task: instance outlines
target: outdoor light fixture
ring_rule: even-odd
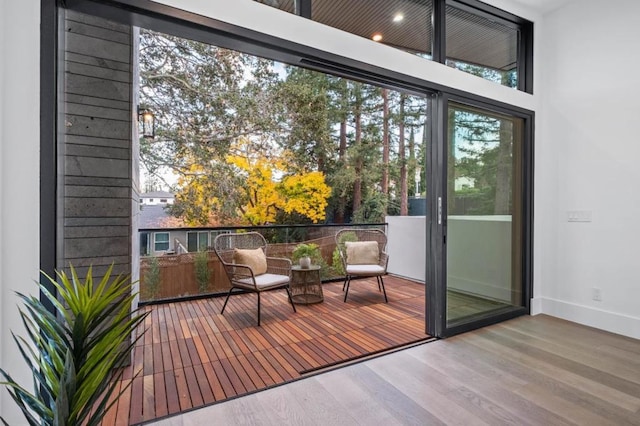
[[[155,136],[155,117],[151,110],[145,107],[139,106],[138,109],[138,118],[140,126],[140,132],[143,137],[149,139],[153,139]]]
[[[372,36],[372,40],[377,42],[381,41],[383,37],[382,36],[380,33],[377,33]]]

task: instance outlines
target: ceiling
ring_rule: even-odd
[[[525,5],[534,10],[540,12],[544,14],[559,8],[574,0],[512,0],[513,2]]]
[[[422,56],[431,55],[432,31],[431,24],[432,0],[311,0],[312,20],[371,39],[374,34],[379,34],[383,37],[380,42]],[[508,72],[516,66],[518,31],[488,19],[479,17],[447,5],[446,27],[447,31],[447,57],[452,60]],[[255,0],[292,13],[294,10],[294,0]],[[392,20],[398,13],[402,13],[402,21]]]

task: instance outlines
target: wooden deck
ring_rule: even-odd
[[[156,422],[154,426],[231,425],[291,426],[304,425],[439,425],[604,426],[640,425],[640,341],[543,315],[525,316],[453,337],[414,347],[265,391]]]
[[[149,306],[145,308],[150,314],[144,325],[148,330],[134,350],[132,366],[126,369],[122,385],[133,382],[106,417],[103,424],[118,425],[136,424],[246,394],[294,380],[320,369],[429,338],[425,331],[425,302],[424,285],[390,276],[385,279],[389,303],[385,304],[374,279],[352,281],[347,303],[343,302],[342,283],[328,283],[323,286],[325,302],[312,305],[297,305],[297,313],[293,312],[283,289],[267,293],[262,296],[262,327],[256,327],[256,294],[232,295],[224,315],[219,314],[225,298],[213,298]]]

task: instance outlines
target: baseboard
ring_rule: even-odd
[[[558,300],[545,298],[536,298],[531,300],[531,314],[534,315],[539,313],[546,314],[588,326],[633,338],[640,339],[640,318],[612,312],[599,309],[587,306],[575,304]]]
[[[530,315],[535,315],[544,313],[542,310],[542,298],[536,297],[538,298],[532,298],[530,301]]]

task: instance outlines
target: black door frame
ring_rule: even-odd
[[[453,94],[440,93],[433,109],[433,120],[438,123],[432,133],[435,142],[431,144],[431,149],[427,151],[429,157],[427,161],[435,171],[435,176],[430,177],[430,192],[433,196],[429,203],[428,211],[433,212],[431,216],[427,216],[427,227],[430,237],[430,258],[427,263],[427,329],[429,334],[443,338],[507,320],[529,313],[533,279],[532,267],[533,259],[533,167],[534,150],[533,141],[534,113],[518,110],[491,102]],[[523,191],[522,220],[522,306],[503,312],[451,327],[447,327],[446,308],[447,304],[446,247],[448,205],[447,194],[447,159],[449,146],[448,139],[448,111],[450,102],[471,106],[497,113],[523,119],[523,169],[520,183]]]
[[[64,7],[80,12],[131,25],[143,27],[232,49],[384,87],[431,98],[431,142],[427,148],[429,170],[424,170],[428,183],[426,241],[427,246],[426,273],[426,332],[437,337],[444,337],[528,313],[532,282],[533,176],[533,112],[474,94],[326,52],[300,44],[177,9],[147,0],[65,0]],[[446,324],[446,295],[443,240],[446,236],[446,150],[446,112],[449,99],[524,118],[525,124],[524,173],[523,285],[524,309],[447,330]],[[40,81],[41,138],[40,262],[41,270],[52,276],[56,265],[57,171],[56,161],[58,45],[58,9],[60,0],[41,0],[41,26]],[[438,214],[443,219],[438,223]]]

